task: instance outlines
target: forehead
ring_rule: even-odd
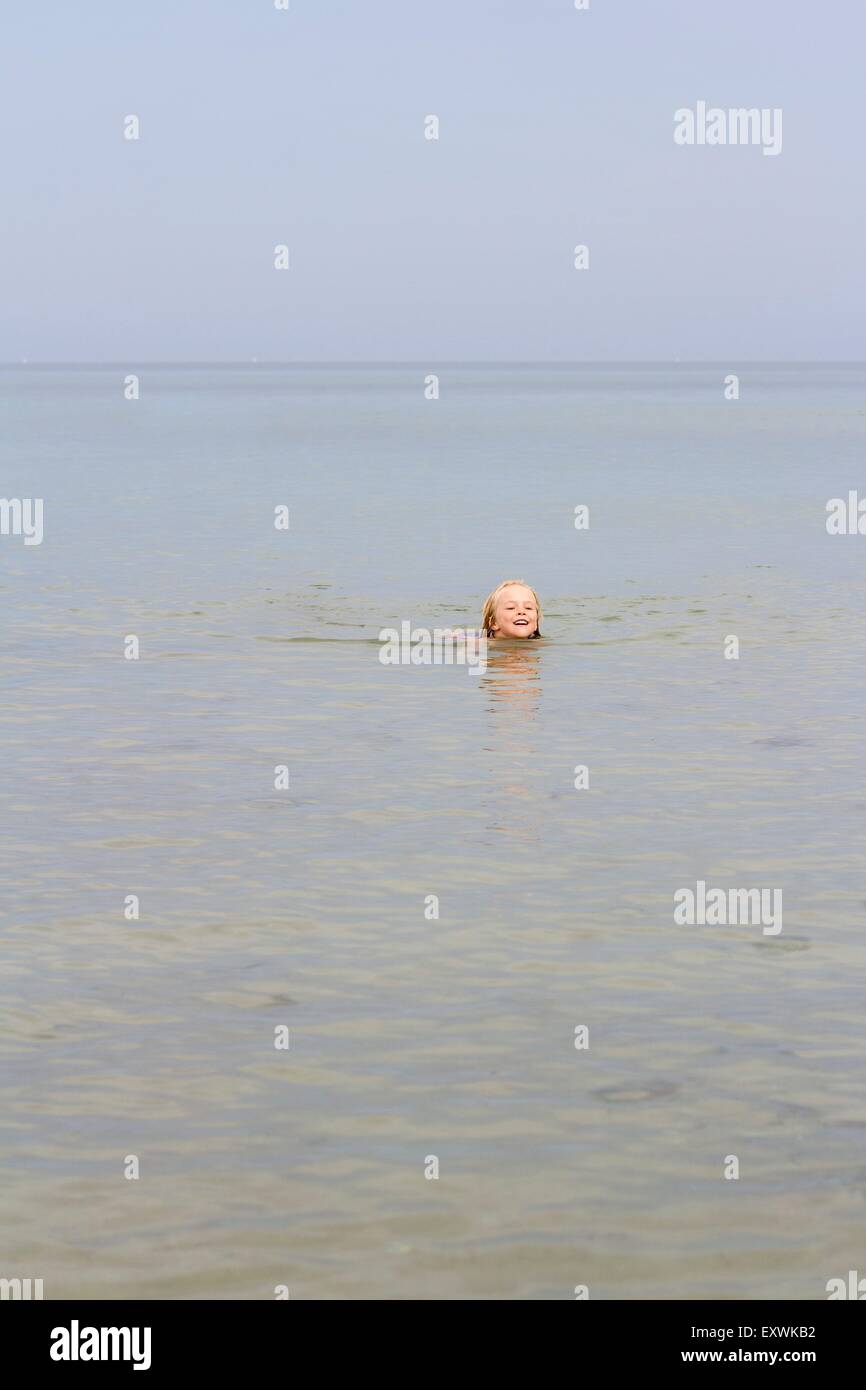
[[[527,586],[521,585],[509,585],[500,592],[497,602],[501,603],[509,601],[528,601],[535,602],[532,591]]]

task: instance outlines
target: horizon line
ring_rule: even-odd
[[[195,367],[340,368],[429,368],[433,365],[464,367],[561,367],[598,366],[688,367],[744,365],[751,366],[866,366],[866,358],[815,359],[805,358],[743,358],[732,355],[724,358],[704,359],[670,359],[666,358],[620,359],[559,358],[549,359],[438,358],[428,359],[263,359],[259,358],[223,359],[137,359],[133,357],[121,359],[19,359],[0,362],[0,369],[71,367],[91,368],[128,367],[133,361],[142,367],[190,368]]]

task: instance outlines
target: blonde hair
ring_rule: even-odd
[[[536,592],[521,579],[509,579],[501,583],[493,590],[485,601],[482,613],[481,626],[485,636],[492,636],[495,622],[495,612],[498,599],[503,590],[510,586],[519,585],[529,589],[535,601],[537,613],[536,631],[530,637],[540,637],[540,627],[542,616],[541,606]]]

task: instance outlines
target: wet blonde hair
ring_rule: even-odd
[[[540,626],[542,617],[541,606],[535,590],[521,579],[509,579],[501,583],[493,590],[485,601],[482,613],[481,626],[485,636],[492,636],[495,619],[495,612],[498,599],[503,590],[510,586],[519,585],[528,589],[532,594],[535,601],[537,613],[537,623],[535,632],[530,637],[540,637]]]

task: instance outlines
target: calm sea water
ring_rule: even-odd
[[[43,545],[0,536],[3,631],[0,1161],[3,1277],[43,1277],[46,1297],[270,1298],[281,1283],[297,1298],[565,1298],[586,1283],[592,1298],[824,1298],[827,1279],[866,1269],[866,1108],[863,1082],[866,886],[863,735],[865,538],[827,536],[825,502],[866,484],[866,367],[440,367],[441,399],[424,400],[425,368],[141,368],[141,400],[123,400],[124,368],[3,370],[3,495],[45,498]],[[377,637],[382,626],[478,622],[483,595],[504,577],[525,577],[543,597],[545,642],[492,649],[488,671],[380,665]],[[696,883],[783,889],[784,929],[674,925],[673,894]],[[722,377],[739,369],[741,400],[724,401]],[[126,635],[139,636],[140,660],[123,660]],[[291,509],[289,532],[272,527],[279,503]],[[589,766],[590,789],[574,790],[575,765]],[[740,660],[723,659],[727,634],[740,638]],[[590,506],[590,530],[573,529],[579,503]],[[140,920],[124,919],[127,894],[140,897]],[[278,764],[290,767],[289,790],[273,789]],[[738,1156],[740,1179],[724,1180],[727,1155]],[[126,1156],[138,1156],[139,1181],[124,1178]],[[290,1028],[290,1050],[274,1048],[278,1026]],[[574,1049],[577,1026],[589,1027],[589,1050]]]

